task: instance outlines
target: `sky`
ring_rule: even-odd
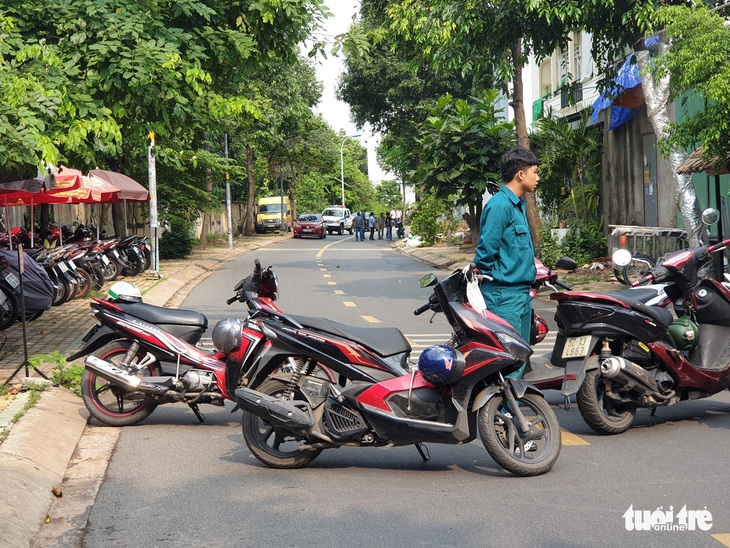
[[[343,70],[342,58],[328,55],[327,60],[319,56],[315,61],[318,79],[324,84],[323,95],[321,101],[315,108],[336,132],[343,128],[348,135],[362,134],[359,140],[368,149],[368,168],[371,181],[378,183],[384,179],[394,178],[386,173],[377,165],[375,149],[380,137],[372,134],[368,128],[358,128],[352,121],[348,105],[336,99],[335,92],[338,78]],[[325,0],[326,4],[333,16],[326,20],[324,32],[333,39],[337,35],[347,32],[359,8],[359,1],[353,0]]]

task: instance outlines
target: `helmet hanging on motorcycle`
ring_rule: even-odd
[[[465,358],[461,352],[448,346],[440,345],[427,347],[421,354],[418,363],[418,369],[426,380],[435,386],[442,386],[455,383],[462,377],[465,367]]]
[[[134,284],[127,282],[116,282],[109,288],[108,299],[113,301],[132,302],[142,302],[142,297],[140,291]]]
[[[242,334],[243,322],[237,319],[231,318],[227,318],[218,322],[214,328],[212,334],[212,341],[216,349],[221,352],[228,354],[240,347],[242,340]]]
[[[697,325],[691,319],[688,315],[680,317],[669,326],[668,330],[678,350],[692,350],[697,347],[699,340],[699,333]]]

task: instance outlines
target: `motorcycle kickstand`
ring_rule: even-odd
[[[428,449],[424,444],[420,443],[416,443],[415,446],[417,449],[424,462],[429,461],[430,459],[430,455]]]
[[[188,404],[198,419],[200,423],[204,423],[206,419],[205,420],[205,415],[201,412],[200,411],[198,405],[195,403],[191,404]]]

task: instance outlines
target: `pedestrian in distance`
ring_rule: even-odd
[[[488,309],[512,325],[524,340],[529,342],[532,317],[532,303],[530,288],[536,277],[536,269],[534,263],[534,249],[526,214],[525,192],[534,192],[539,182],[538,167],[539,163],[535,155],[528,149],[517,147],[504,154],[499,161],[503,182],[499,192],[487,202],[480,220],[480,237],[474,260],[476,267],[484,274],[492,277],[492,281],[484,280],[481,289]],[[508,376],[521,378],[525,368],[525,363],[521,368]]]
[[[356,216],[354,217],[353,222],[355,229],[355,233],[356,241],[364,241],[364,223],[365,221],[361,213],[362,212],[357,212]]]
[[[370,232],[369,240],[374,240],[374,235],[376,223],[376,219],[373,212],[370,212],[369,216],[368,217],[368,224]]]
[[[376,229],[378,236],[379,240],[383,238],[385,219],[385,214],[381,212],[377,219],[376,224]]]
[[[385,220],[386,235],[386,239],[390,241],[392,240],[392,229],[393,221],[392,217],[390,213],[387,213]]]

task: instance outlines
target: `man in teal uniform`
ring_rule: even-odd
[[[537,158],[530,150],[518,146],[503,155],[499,162],[504,183],[498,193],[489,200],[483,212],[480,223],[480,238],[474,261],[481,272],[492,277],[493,281],[483,281],[481,289],[488,309],[510,323],[525,341],[529,342],[532,317],[532,304],[529,292],[536,275],[534,260],[534,249],[526,216],[526,205],[523,199],[524,192],[534,192],[539,181]],[[509,376],[521,378],[525,365]]]

